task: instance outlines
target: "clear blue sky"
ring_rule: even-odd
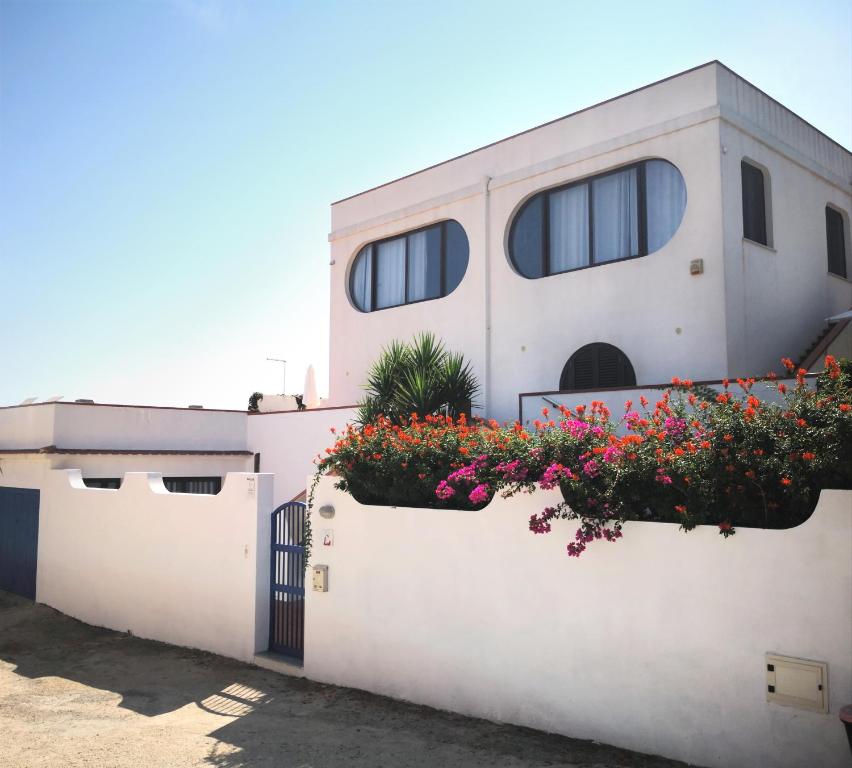
[[[252,390],[280,391],[280,366],[264,361],[267,356],[288,358],[288,391],[300,392],[307,363],[317,366],[321,391],[327,376],[329,203],[335,200],[717,57],[845,146],[852,146],[852,6],[849,0],[746,2],[403,2],[239,2],[188,0],[53,2],[0,0],[0,404],[13,404],[29,396],[90,397],[103,402],[244,407]]]

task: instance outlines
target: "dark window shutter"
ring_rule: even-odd
[[[593,343],[583,347],[573,354],[564,367],[560,380],[560,390],[589,389],[636,386],[635,374],[632,365],[624,353],[616,347],[605,343]]]
[[[843,217],[840,212],[827,206],[825,210],[826,222],[826,231],[828,258],[828,272],[847,278],[845,245],[844,222]]]
[[[745,238],[764,245],[768,244],[766,220],[766,207],[763,171],[744,161],[741,164],[742,188],[743,223],[743,234]]]

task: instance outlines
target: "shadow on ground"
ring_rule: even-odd
[[[15,665],[14,675],[32,679],[56,677],[120,695],[120,707],[151,719],[194,704],[204,712],[221,718],[221,726],[214,717],[204,735],[217,740],[194,760],[189,756],[179,765],[205,765],[227,768],[334,768],[346,766],[427,768],[433,766],[504,766],[508,767],[569,766],[672,768],[685,764],[518,727],[490,723],[347,689],[286,677],[214,655],[153,642],[86,625],[40,605],[0,592],[0,661]],[[127,740],[139,736],[138,718],[119,718],[118,727],[127,729]],[[104,718],[115,712],[114,704],[104,705]],[[167,727],[181,728],[180,721],[173,721]]]

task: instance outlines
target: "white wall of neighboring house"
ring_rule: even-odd
[[[618,347],[631,359],[639,384],[665,381],[675,375],[708,380],[736,373],[764,373],[783,356],[800,354],[823,328],[823,318],[852,304],[852,282],[826,274],[825,202],[852,211],[847,181],[852,177],[852,155],[723,67],[712,63],[334,204],[332,208],[331,257],[331,403],[353,401],[370,363],[390,340],[430,330],[469,359],[484,389],[481,398],[490,417],[514,418],[518,392],[557,389],[562,368],[572,353],[589,342],[605,341]],[[679,229],[665,247],[645,257],[534,280],[517,275],[509,262],[507,244],[512,217],[533,193],[647,158],[666,158],[681,170],[687,189],[687,206]],[[348,295],[348,274],[357,253],[367,243],[446,219],[455,219],[465,228],[471,250],[467,272],[457,289],[445,298],[367,313],[356,311]],[[777,202],[775,252],[743,244],[739,162],[745,152],[773,169],[772,195]],[[690,260],[703,259],[704,274],[690,275]]]
[[[852,692],[852,491],[824,491],[813,517],[791,530],[742,529],[725,541],[712,526],[685,534],[672,524],[629,522],[618,543],[595,542],[581,558],[569,558],[564,551],[577,525],[564,521],[545,537],[527,531],[528,517],[560,499],[557,491],[494,500],[479,512],[361,506],[325,477],[318,490],[317,505],[333,504],[336,516],[329,520],[315,518],[315,563],[328,565],[328,592],[307,592],[305,670],[310,679],[353,687],[461,713],[597,741],[708,766],[836,767],[848,766],[848,745],[837,714]],[[828,662],[829,712],[824,714],[766,702],[766,656],[767,652]],[[333,529],[333,547],[321,546],[325,529]]]
[[[36,600],[83,621],[142,637],[210,651],[245,661],[253,661],[255,652],[267,649],[269,606],[269,548],[272,481],[268,475],[229,473],[219,495],[170,494],[157,474],[128,473],[119,490],[87,489],[78,470],[52,470],[47,473],[40,504]]]
[[[331,429],[341,431],[354,419],[355,409],[345,407],[269,414],[251,414],[248,419],[248,442],[254,452],[260,454],[259,465],[260,471],[274,474],[273,500],[276,506],[291,500],[310,486],[310,480],[306,481],[306,476],[314,475],[314,458],[334,443],[336,438]]]
[[[0,449],[26,449],[54,445],[54,424],[55,406],[51,404],[40,404],[36,406],[16,406],[0,408]]]
[[[246,450],[246,411],[236,411],[178,408],[161,408],[142,406],[60,403],[53,406],[55,410],[54,444],[60,447],[71,447],[200,450]]]

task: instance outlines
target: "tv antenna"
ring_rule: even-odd
[[[282,363],[282,395],[286,394],[286,360],[282,359],[275,358],[271,358],[267,357],[266,360],[269,361]]]

